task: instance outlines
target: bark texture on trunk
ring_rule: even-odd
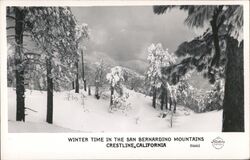
[[[53,122],[53,79],[51,75],[52,67],[51,63],[51,59],[47,59],[46,61],[47,75],[47,113],[46,122],[50,123],[51,125]]]
[[[166,111],[168,108],[168,90],[166,88],[166,94],[165,99]]]
[[[95,82],[95,96],[98,100],[100,98],[99,91],[99,82]]]
[[[243,54],[243,44],[242,42],[240,46],[238,46],[238,41],[230,37],[227,41],[227,59],[228,59],[226,67],[225,93],[223,103],[223,124],[222,131],[225,132],[244,132],[244,85]]]
[[[215,50],[215,54],[212,60],[212,66],[216,65],[214,66],[218,67],[219,66],[220,58],[221,53],[220,52],[219,40],[218,31],[217,23],[216,22],[217,18],[218,17],[214,18],[211,22],[213,37],[213,41]]]
[[[165,90],[164,86],[161,86],[162,93],[161,94],[161,109],[162,111],[165,103],[166,91],[165,92],[166,88]]]
[[[91,86],[89,84],[88,89],[88,95],[91,95]]]
[[[169,105],[169,110],[172,110],[172,98],[170,96],[169,100],[170,104]]]
[[[175,98],[173,101],[174,108],[173,113],[176,113],[176,106],[177,104]]]
[[[111,91],[110,104],[111,107],[113,104],[113,97],[114,91],[114,87],[111,86],[110,90],[111,88]]]
[[[16,44],[15,51],[15,63],[16,69],[15,73],[16,79],[16,121],[25,121],[25,99],[24,94],[25,90],[24,81],[24,68],[22,64],[23,60],[23,49],[22,51],[23,43],[23,39],[24,23],[23,25],[24,18],[24,14],[22,10],[17,7],[15,7],[15,18],[16,16],[15,25],[15,40]]]
[[[82,68],[82,79],[84,83],[84,91],[87,91],[87,86],[85,76],[85,72],[84,63],[83,52],[81,49],[81,54]]]
[[[84,83],[84,91],[87,91],[87,83],[85,78]]]
[[[156,92],[156,88],[154,87],[153,87],[153,94],[152,105],[155,109],[156,107],[156,94],[157,96]]]
[[[75,93],[79,93],[79,71],[78,62],[75,63],[76,67],[77,70],[76,73],[75,88]]]

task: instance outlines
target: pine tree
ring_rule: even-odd
[[[149,61],[149,66],[146,75],[146,83],[149,84],[150,87],[153,95],[152,104],[152,105],[155,109],[156,107],[157,92],[161,87],[163,91],[164,89],[164,85],[162,81],[162,69],[163,67],[167,67],[175,63],[176,58],[177,57],[172,54],[169,53],[168,50],[164,50],[161,44],[159,43],[155,45],[153,43],[148,49],[148,56],[147,60]],[[161,100],[164,104],[165,93],[165,91],[161,97],[162,100]],[[163,109],[163,104],[161,106]]]
[[[104,83],[105,75],[105,69],[106,67],[103,60],[102,60],[98,63],[96,63],[95,79],[95,96],[98,100],[100,97],[100,87],[102,87]]]
[[[81,47],[80,45],[85,39],[89,39],[89,34],[88,25],[84,23],[80,25],[77,25],[76,28],[76,38],[75,38],[78,51],[80,55],[78,56],[81,56],[82,68],[82,77],[84,84],[84,89],[86,92],[87,88],[87,83],[85,78],[84,65],[83,53],[83,49],[85,49],[85,47]],[[76,70],[76,79],[75,84],[76,82],[75,92],[78,93],[79,93],[79,60],[76,61],[78,62],[75,62],[77,72]]]
[[[189,12],[185,22],[192,27],[203,27],[206,22],[210,23],[208,30],[200,37],[195,38],[193,41],[183,43],[179,48],[177,52],[183,54],[183,53],[191,55],[189,57],[184,59],[181,63],[172,68],[178,68],[178,75],[183,75],[190,69],[195,68],[199,71],[206,70],[205,77],[207,77],[211,83],[215,82],[217,76],[222,76],[219,71],[221,67],[225,70],[224,74],[225,78],[225,95],[223,105],[223,123],[222,132],[240,132],[244,131],[244,94],[243,63],[243,41],[242,37],[243,19],[243,6],[235,5],[228,6],[221,5],[217,6],[154,6],[154,12],[158,14],[163,14],[169,9],[176,7]],[[239,98],[235,98],[236,93]],[[236,53],[231,54],[233,50]],[[237,86],[234,82],[238,82]],[[224,47],[224,42],[227,47]]]
[[[14,8],[15,16],[15,39],[16,45],[15,52],[15,56],[16,76],[16,92],[17,100],[16,104],[17,104],[16,116],[16,120],[19,121],[25,121],[25,98],[24,91],[25,93],[24,79],[23,55],[23,47],[22,49],[23,44],[23,40],[24,24],[25,14],[25,10],[22,9],[18,7],[16,7]]]
[[[26,27],[25,25],[26,23],[25,19],[28,11],[26,7],[7,7],[7,11],[6,15],[7,21],[7,31],[13,29],[14,29],[14,34],[12,35],[7,35],[8,42],[9,42],[15,47],[15,51],[13,55],[9,57],[10,59],[8,60],[14,59],[14,65],[13,70],[15,70],[16,94],[16,120],[19,121],[25,121],[25,74],[26,58],[25,54],[23,41],[24,37],[28,36],[30,35],[25,35]],[[15,26],[9,26],[9,21],[11,25],[13,21],[14,25]],[[12,38],[14,37],[14,43],[12,39]]]
[[[114,91],[115,91],[120,95],[118,96],[122,96],[123,95],[123,91],[122,82],[124,81],[122,68],[120,66],[116,66],[116,67],[111,68],[111,72],[106,75],[106,79],[107,79],[110,85],[111,96],[110,97],[110,106],[114,105],[113,104],[114,96]]]
[[[77,50],[77,46],[75,41],[76,37],[76,32],[75,28],[76,24],[76,21],[70,9],[65,7],[32,7],[27,9],[29,10],[27,17],[27,24],[29,31],[33,34],[33,39],[37,44],[44,52],[43,56],[46,62],[47,74],[47,116],[46,121],[49,123],[53,123],[53,94],[54,84],[57,79],[63,77],[68,72],[55,72],[68,68],[64,65],[69,65],[73,62],[76,62],[78,58]]]

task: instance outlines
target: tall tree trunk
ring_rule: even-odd
[[[216,17],[214,16],[212,21],[210,22],[212,29],[213,37],[213,41],[215,50],[215,54],[212,60],[212,61],[211,65],[214,66],[214,64],[217,68],[219,66],[220,58],[220,52],[219,39],[218,34],[217,19],[217,15]]]
[[[98,100],[100,98],[99,91],[99,82],[95,82],[95,96]]]
[[[161,110],[163,110],[165,99],[166,95],[165,90],[165,88],[162,84],[161,89],[162,90],[161,97]]]
[[[156,94],[157,96],[156,92],[156,88],[154,87],[153,87],[153,94],[152,105],[155,109],[156,107]]]
[[[90,97],[91,93],[91,87],[92,86],[88,85],[88,94]]]
[[[110,90],[111,88],[111,91],[110,104],[111,107],[113,104],[113,97],[114,91],[114,87],[111,86]]]
[[[228,59],[226,67],[225,93],[223,103],[223,124],[222,131],[225,132],[244,132],[244,83],[243,56],[243,41],[240,45],[240,47],[238,47],[238,42],[232,38],[230,37],[227,41],[227,59]]]
[[[24,94],[25,90],[24,83],[24,68],[22,64],[23,61],[22,56],[23,58],[23,53],[22,49],[23,45],[23,39],[24,23],[23,25],[24,18],[24,14],[22,10],[17,7],[15,7],[15,18],[16,16],[15,25],[15,40],[16,44],[15,51],[15,63],[16,69],[15,73],[16,79],[16,121],[25,121],[25,99]]]
[[[168,90],[166,89],[165,104],[166,102],[165,106],[166,104],[166,111],[168,108]]]
[[[172,97],[170,97],[169,100],[170,104],[169,105],[169,109],[171,112],[172,108],[172,103],[173,105],[172,101]]]
[[[52,75],[52,69],[51,60],[49,57],[46,61],[47,75],[47,116],[46,121],[51,124],[53,123],[53,79],[51,73]]]
[[[74,85],[74,81],[72,81],[72,89],[75,89]]]
[[[219,23],[218,21],[218,18],[220,13],[222,12],[223,6],[224,5],[220,5],[216,10],[214,10],[213,16],[211,21],[210,22],[211,28],[212,26],[213,41],[215,50],[215,54],[212,60],[211,65],[212,66],[214,66],[219,67],[221,54],[219,42],[219,38],[218,33],[220,25],[223,23],[224,19],[225,18],[221,18]]]
[[[82,77],[84,84],[84,91],[87,91],[87,86],[85,76],[84,62],[83,55],[83,50],[81,50],[81,54],[82,68]]]
[[[173,104],[174,108],[173,113],[176,113],[176,107],[177,103],[175,97],[173,100]]]
[[[79,71],[78,62],[75,63],[76,67],[77,70],[76,73],[75,88],[75,93],[79,93]]]
[[[84,81],[84,91],[87,91],[87,83],[85,78]]]

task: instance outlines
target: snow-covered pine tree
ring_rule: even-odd
[[[84,84],[84,89],[86,92],[86,86],[87,86],[85,77],[84,66],[83,50],[85,49],[85,46],[80,46],[85,39],[89,39],[89,32],[88,25],[84,23],[83,23],[79,25],[76,25],[76,37],[75,37],[78,53],[80,57],[81,55],[81,59],[82,65],[81,63],[82,69],[81,67],[82,73],[82,77]],[[78,93],[79,93],[79,61],[78,59],[75,63],[76,67],[76,73],[75,88],[75,92]]]
[[[207,76],[212,83],[215,81],[218,68],[224,65],[225,71],[225,95],[223,103],[223,123],[222,132],[240,132],[244,131],[244,87],[243,64],[243,6],[237,5],[216,5],[214,6],[154,6],[154,12],[157,14],[163,14],[169,9],[176,7],[189,12],[185,22],[192,27],[204,27],[204,23],[210,23],[208,35],[205,33],[201,38],[197,38],[190,42],[186,42],[186,44],[196,45],[196,47],[188,47],[195,50],[202,49],[198,52],[194,52],[200,54],[193,54],[193,52],[183,51],[191,55],[190,57],[183,60],[178,66],[184,66],[179,68],[183,74],[194,65],[199,71],[208,70]],[[225,56],[227,60],[223,62],[222,54],[224,54],[221,48],[225,48]],[[227,45],[222,45],[224,41]]]
[[[106,65],[105,65],[103,60],[99,60],[101,61],[96,63],[95,79],[95,96],[98,100],[100,97],[100,87],[102,87],[104,83],[105,77],[105,73],[106,73],[105,69],[107,68]]]
[[[45,52],[40,57],[46,61],[47,89],[47,116],[46,121],[49,123],[53,123],[53,94],[54,84],[57,80],[61,80],[63,78],[72,78],[70,74],[71,72],[72,63],[76,62],[80,56],[77,53],[76,35],[76,21],[69,7],[31,7],[26,9],[30,12],[28,12],[26,17],[27,21],[26,25],[32,35],[33,39],[39,47]]]
[[[121,96],[123,95],[123,89],[122,82],[124,81],[122,68],[120,66],[116,66],[116,67],[111,68],[111,72],[106,75],[106,79],[107,79],[110,85],[111,94],[110,99],[110,106],[114,105],[113,104],[114,95],[114,91],[116,91],[120,97]]]
[[[39,56],[41,55],[35,55],[35,53],[34,52],[30,52],[27,46],[27,44],[24,44],[24,38],[28,38],[32,36],[32,34],[29,29],[30,20],[32,20],[28,18],[28,14],[32,14],[29,7],[7,7],[7,12],[6,16],[7,20],[7,31],[14,29],[14,32],[8,32],[7,38],[11,45],[15,47],[15,50],[13,58],[15,62],[14,66],[16,87],[16,98],[17,96],[16,103],[16,120],[19,121],[25,121],[25,98],[24,94],[25,90],[25,85],[30,84],[27,80],[31,80],[27,78],[30,77],[30,69],[31,67],[37,70],[39,73],[32,77],[34,79],[38,77],[35,77],[41,73],[42,73],[42,69],[38,67],[40,67],[42,57]],[[38,15],[42,16],[43,12],[37,12]],[[37,61],[37,57],[41,59]],[[41,76],[40,75],[39,80],[41,80]],[[14,37],[14,42],[13,40]],[[36,72],[31,72],[34,73]]]
[[[124,76],[122,67],[118,66],[111,68],[111,72],[106,75],[106,77],[110,85],[111,94],[110,99],[110,106],[109,111],[112,112],[118,110],[122,111],[123,113],[130,108],[130,103],[127,102],[127,100],[129,97],[129,93],[124,93],[124,87],[122,83],[124,82]]]
[[[9,26],[8,25],[7,30],[12,29],[14,29],[14,35],[7,35],[8,40],[9,39],[14,36],[14,43],[13,43],[15,47],[14,61],[15,65],[14,70],[15,70],[16,94],[16,120],[19,121],[25,121],[25,99],[24,92],[25,94],[24,73],[24,63],[23,44],[23,40],[25,28],[24,27],[25,21],[26,9],[23,7],[7,7],[7,11],[6,15],[7,21],[14,21],[14,26]]]
[[[176,56],[173,54],[169,53],[167,49],[165,51],[163,48],[161,44],[159,43],[157,44],[151,44],[148,48],[148,55],[147,59],[149,63],[149,66],[146,73],[146,83],[148,84],[153,95],[152,105],[155,109],[156,107],[157,89],[158,91],[161,87],[164,91],[164,85],[162,79],[162,68],[164,67],[168,67],[173,64],[174,64],[176,60]],[[164,94],[163,96],[162,94],[162,100],[163,98]],[[162,93],[165,94],[165,93],[166,92]]]

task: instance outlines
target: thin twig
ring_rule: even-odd
[[[30,110],[34,112],[39,112],[37,111],[36,111],[27,107],[24,108]]]

